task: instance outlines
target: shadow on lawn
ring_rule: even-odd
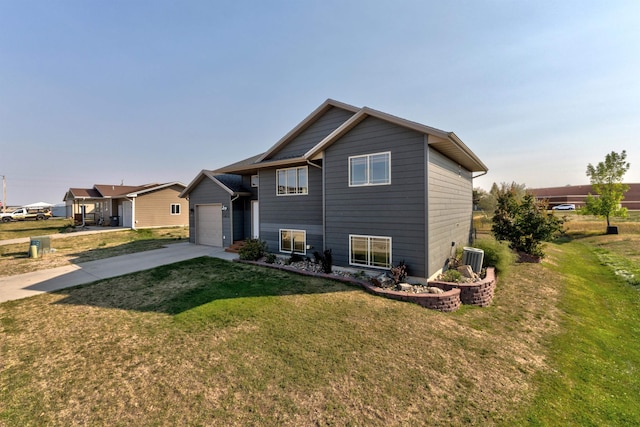
[[[83,305],[130,310],[159,312],[174,315],[214,302],[224,305],[231,300],[260,298],[278,296],[334,292],[353,291],[354,287],[330,280],[301,276],[293,273],[227,261],[209,257],[201,257],[194,259],[114,278],[62,290],[56,292],[67,296],[55,304]]]

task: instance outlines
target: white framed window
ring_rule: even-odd
[[[359,235],[349,235],[349,243],[350,265],[389,269],[392,265],[392,237]]]
[[[285,195],[304,195],[308,194],[308,166],[303,166],[301,167],[297,167],[282,169],[278,169],[276,172],[276,190],[278,196]]]
[[[391,184],[391,152],[378,153],[363,155],[349,157],[349,186],[387,185]]]
[[[306,231],[302,230],[286,229],[279,229],[280,237],[280,252],[290,253],[294,253],[304,255],[306,254]]]
[[[182,206],[179,204],[171,204],[171,215],[180,215],[181,211],[180,207]]]
[[[252,175],[251,178],[251,187],[257,188],[259,185],[259,175]]]

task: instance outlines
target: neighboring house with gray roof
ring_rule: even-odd
[[[180,196],[189,198],[190,238],[193,243],[227,247],[235,241],[254,237],[266,241],[271,252],[313,257],[315,251],[332,250],[334,265],[362,269],[387,269],[405,260],[412,276],[426,278],[439,271],[450,253],[452,242],[460,246],[468,243],[471,236],[473,173],[487,173],[487,167],[456,135],[365,107],[360,108],[328,99],[266,152],[213,171],[201,171]]]
[[[121,226],[134,229],[173,226],[188,226],[187,204],[179,195],[185,189],[185,185],[179,182],[158,183],[134,186],[116,185],[95,185],[91,188],[69,188],[63,199],[66,205],[67,214],[75,219],[76,223],[100,224],[115,226]]]

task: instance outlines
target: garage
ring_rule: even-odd
[[[211,246],[222,247],[223,245],[222,218],[222,204],[212,204],[210,205],[200,205],[196,206],[196,244]]]

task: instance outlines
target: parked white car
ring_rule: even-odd
[[[575,204],[563,204],[559,205],[552,207],[553,210],[576,210]]]

